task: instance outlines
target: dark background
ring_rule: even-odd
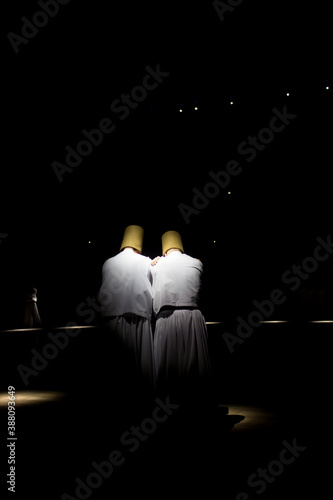
[[[331,395],[330,349],[331,324],[313,324],[306,320],[333,319],[333,256],[325,262],[293,293],[280,281],[283,273],[312,255],[319,235],[325,240],[332,231],[331,173],[332,101],[331,11],[328,2],[245,0],[221,21],[211,0],[157,2],[70,1],[15,54],[7,36],[9,32],[21,34],[23,16],[30,20],[41,8],[37,0],[11,1],[2,4],[2,149],[0,177],[0,330],[19,328],[23,323],[25,293],[32,285],[38,289],[38,307],[45,330],[2,333],[3,375],[4,386],[14,385],[18,391],[60,390],[71,396],[65,404],[20,406],[16,417],[19,436],[17,489],[27,498],[30,485],[35,498],[59,498],[65,491],[74,495],[74,477],[86,478],[93,460],[103,460],[110,451],[119,446],[119,435],[129,426],[151,414],[134,405],[120,381],[118,351],[112,348],[112,337],[97,326],[69,339],[67,346],[25,385],[17,367],[21,364],[31,367],[34,352],[45,354],[52,332],[63,336],[67,322],[75,321],[82,326],[89,316],[78,316],[77,307],[97,295],[103,262],[118,252],[125,226],[138,223],[145,228],[144,253],[152,258],[161,253],[161,235],[170,228],[181,232],[186,253],[201,259],[205,267],[201,306],[207,322],[220,321],[224,324],[207,326],[218,401],[225,406],[235,403],[266,406],[281,417],[277,426],[266,428],[259,410],[256,430],[231,434],[230,439],[223,439],[220,417],[203,424],[195,409],[184,426],[181,420],[156,433],[147,443],[106,487],[113,494],[118,480],[122,496],[138,495],[141,487],[146,498],[169,492],[217,492],[225,498],[236,498],[248,476],[278,457],[284,439],[309,447],[267,490],[265,498],[302,497],[302,492],[319,499],[318,489],[328,482],[327,445],[330,428],[326,402]],[[291,320],[285,324],[265,324],[230,353],[223,336],[224,332],[236,333],[237,316],[246,317],[254,308],[252,301],[267,299],[275,287],[286,292],[287,302],[276,308],[270,319]],[[244,170],[187,225],[178,209],[179,203],[192,204],[193,188],[203,191],[211,171],[218,172],[232,159],[238,159]],[[74,148],[83,138],[82,129],[93,130],[103,118],[113,119],[117,128],[60,183],[50,165],[55,161],[64,163],[67,145]],[[285,108],[297,117],[250,163],[236,152],[240,143],[269,125],[274,109]],[[111,103],[143,82],[147,66],[170,74],[124,121],[110,110]],[[93,494],[98,498],[106,498],[103,487]],[[126,404],[117,406],[117,393]]]
[[[38,307],[44,325],[61,325],[77,319],[76,307],[88,297],[97,295],[103,262],[118,251],[126,224],[139,224],[145,228],[144,253],[152,258],[161,253],[161,233],[172,228],[181,232],[186,252],[203,260],[205,275],[201,306],[207,321],[233,321],[239,314],[244,316],[253,310],[252,301],[268,298],[272,289],[281,287],[281,274],[313,253],[318,235],[325,239],[332,231],[331,186],[331,90],[330,33],[328,4],[322,3],[245,1],[232,12],[226,12],[223,23],[211,1],[159,2],[82,2],[71,0],[26,44],[21,44],[16,55],[6,35],[10,32],[21,34],[23,15],[30,20],[40,8],[36,1],[12,2],[5,4],[2,69],[2,112],[3,133],[0,209],[0,233],[8,236],[0,241],[0,262],[1,328],[16,328],[22,324],[25,290],[34,285],[38,290]],[[326,262],[275,312],[274,318],[328,319],[332,310],[332,259]],[[230,159],[238,159],[244,170],[198,215],[192,215],[187,225],[178,208],[179,203],[192,204],[193,188],[204,189],[210,171],[219,172]],[[64,163],[67,145],[74,148],[82,138],[82,129],[93,130],[106,117],[113,119],[116,129],[60,183],[51,166],[53,161]],[[239,144],[269,124],[273,108],[298,115],[250,164],[236,152]],[[146,66],[157,67],[169,74],[124,121],[109,108],[113,101],[142,83]]]

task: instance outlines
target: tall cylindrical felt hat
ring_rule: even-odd
[[[144,229],[141,227],[137,225],[130,225],[125,228],[122,243],[121,242],[120,252],[123,248],[127,247],[131,247],[140,252],[142,252],[143,241]]]
[[[180,234],[176,231],[166,231],[162,236],[162,254],[163,256],[166,252],[172,248],[175,248],[181,250],[184,254],[184,250],[182,240]]]

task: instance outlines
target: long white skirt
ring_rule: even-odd
[[[154,355],[155,361],[156,383],[158,389],[164,392],[180,392],[194,387],[203,382],[205,383],[211,376],[211,367],[209,358],[207,329],[203,315],[199,310],[176,309],[168,311],[161,312],[157,320],[154,335]]]
[[[119,349],[119,354],[124,364],[122,371],[129,383],[133,382],[137,386],[146,390],[153,390],[155,377],[154,367],[153,346],[153,338],[151,324],[151,320],[132,314],[124,314],[126,315],[110,318],[108,321],[108,327],[115,336]]]

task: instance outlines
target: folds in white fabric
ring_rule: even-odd
[[[174,388],[199,383],[211,375],[211,368],[209,359],[207,330],[204,318],[202,314],[199,310],[178,310],[161,312],[156,322],[156,326],[154,334],[154,348],[155,368],[157,380],[157,387],[172,391]]]
[[[124,314],[126,315],[109,318],[108,325],[111,335],[115,335],[119,349],[120,355],[122,356],[124,364],[122,372],[125,373],[128,379],[133,378],[133,382],[148,389],[152,389],[154,382],[153,338],[151,324],[150,320],[133,314]]]

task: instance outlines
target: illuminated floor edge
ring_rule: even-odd
[[[278,422],[280,417],[277,414],[270,411],[261,406],[254,406],[248,405],[223,403],[218,405],[222,411],[221,419],[223,416],[230,417],[242,417],[242,419],[236,422],[231,432],[242,431],[247,431],[262,428],[266,428]],[[68,397],[68,394],[60,391],[39,391],[17,391],[15,394],[16,409],[20,406],[32,406],[41,405],[50,402],[60,402],[64,400]],[[6,408],[8,404],[8,393],[2,392],[0,395],[0,409]]]
[[[58,391],[16,391],[15,394],[15,401],[16,405],[25,406],[35,405],[40,404],[46,403],[52,401],[58,401],[62,400],[67,397],[66,393]],[[8,393],[2,392],[0,395],[0,407],[7,407],[9,399],[8,397]]]
[[[21,328],[0,330],[0,333],[19,332],[39,331],[52,330],[59,330],[82,329],[89,329],[100,328],[100,325],[77,325],[73,326],[53,327],[31,328]],[[265,321],[259,321],[259,324],[277,324],[294,323],[294,321],[288,320],[267,320]],[[333,320],[306,320],[305,323],[316,324],[333,324]],[[223,324],[226,322],[220,321],[207,321],[205,325],[214,325]]]
[[[261,428],[267,428],[279,422],[280,418],[279,415],[268,410],[261,406],[256,406],[237,404],[223,404],[218,407],[228,407],[228,416],[241,416],[245,418],[236,423],[233,428],[231,432],[248,431],[253,430]]]

